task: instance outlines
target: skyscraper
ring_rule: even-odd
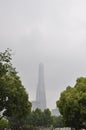
[[[44,76],[44,66],[41,62],[39,65],[38,79],[38,82],[36,96],[36,100],[38,107],[39,108],[43,111],[45,108],[46,110],[46,98],[45,89]]]

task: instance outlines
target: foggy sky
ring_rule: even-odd
[[[56,104],[56,101],[59,99],[60,93],[69,85],[73,87],[77,78],[82,76],[86,76],[86,58],[85,60],[86,54],[86,0],[0,0],[0,51],[4,51],[7,47],[8,48],[12,49],[13,57],[12,63],[16,68],[26,89],[29,94],[30,101],[35,100],[37,84],[38,82],[38,67],[40,62],[44,63],[45,75],[45,83],[47,102],[47,107],[51,108],[55,108]]]

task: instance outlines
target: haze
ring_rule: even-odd
[[[73,87],[77,78],[82,76],[86,76],[86,58],[85,60],[86,52],[86,0],[0,0],[0,51],[4,51],[7,47],[8,48],[12,49],[13,57],[12,63],[16,68],[26,89],[29,94],[30,101],[35,100],[37,84],[38,80],[38,67],[40,62],[44,63],[45,71],[45,83],[47,102],[47,107],[51,109],[56,107],[56,101],[59,99],[60,93],[69,85]]]

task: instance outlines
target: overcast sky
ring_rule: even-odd
[[[38,67],[40,62],[44,63],[45,75],[45,83],[47,103],[47,107],[51,109],[56,107],[56,101],[59,99],[60,93],[69,85],[73,87],[77,78],[82,76],[86,76],[86,0],[0,0],[0,51],[4,51],[7,47],[8,48],[12,49],[13,55],[13,66],[15,66],[17,71],[18,71],[22,81],[26,89],[29,94],[30,101],[35,100],[37,84],[38,80]]]

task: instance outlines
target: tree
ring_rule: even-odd
[[[7,118],[9,122],[11,127],[13,127],[14,130],[17,126],[18,128],[23,125],[25,121],[27,116],[31,111],[31,104],[28,100],[28,94],[27,94],[25,89],[24,86],[23,86],[19,76],[18,76],[16,71],[14,67],[12,66],[11,61],[12,58],[11,57],[10,51],[7,49],[4,53],[0,53],[0,111],[3,111],[3,116]]]
[[[36,110],[31,112],[30,115],[29,114],[27,121],[28,119],[28,125],[31,125],[37,127],[50,127],[52,123],[51,113],[49,109],[45,109],[44,111],[40,111],[42,110],[38,108]]]
[[[4,105],[6,101],[6,92],[5,87],[6,89],[5,84],[6,84],[3,79],[5,75],[9,72],[9,68],[11,68],[11,62],[10,64],[11,57],[11,53],[10,55],[8,48],[4,53],[0,52],[0,110],[1,112],[4,108]]]
[[[50,110],[49,109],[45,109],[43,113],[43,116],[44,126],[47,127],[51,126],[52,121],[51,114]]]
[[[81,128],[86,128],[86,78],[82,77],[80,78],[78,78],[74,87],[70,87],[70,86],[66,88],[66,90],[62,92],[60,98],[57,102],[57,106],[59,107],[59,110],[62,116],[63,116],[64,122],[66,126],[74,127],[77,130],[79,130]]]
[[[0,122],[0,130],[5,130],[3,129],[8,128],[8,121],[5,119],[1,119]]]
[[[31,115],[32,117],[31,116],[32,124],[34,126],[40,127],[38,126],[43,126],[43,111],[42,113],[41,109],[37,108],[34,112],[33,110]]]
[[[52,124],[54,128],[58,128],[56,127],[61,128],[63,127],[63,120],[62,116],[52,116]]]

